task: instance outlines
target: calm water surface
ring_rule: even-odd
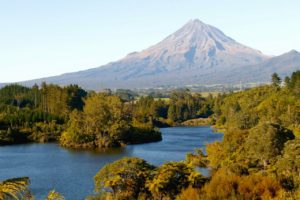
[[[64,195],[69,200],[82,200],[89,194],[93,194],[93,176],[106,164],[112,162],[125,156],[132,157],[140,157],[155,165],[159,165],[167,161],[176,161],[185,159],[186,153],[191,152],[196,148],[201,148],[205,151],[205,144],[222,139],[223,135],[218,133],[214,133],[210,127],[174,127],[170,128],[161,128],[163,139],[161,142],[136,145],[130,145],[124,148],[115,149],[111,149],[104,152],[84,151],[73,150],[62,148],[56,144],[32,144],[8,146],[0,147],[0,180],[16,177],[27,176],[31,178],[31,188],[37,200],[43,199],[50,190],[54,189]]]

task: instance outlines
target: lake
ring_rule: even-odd
[[[161,129],[163,140],[159,142],[135,145],[129,145],[123,148],[110,149],[105,151],[94,151],[72,150],[60,147],[59,145],[51,143],[45,144],[28,144],[8,146],[4,146],[0,147],[0,181],[9,178],[26,176],[31,178],[31,188],[36,199],[43,199],[50,190],[54,189],[65,196],[69,200],[82,200],[89,194],[93,193],[94,184],[93,179],[94,175],[106,164],[126,156],[129,157],[140,157],[155,165],[160,165],[167,161],[175,161],[184,160],[186,153],[191,152],[196,148],[201,148],[205,151],[205,144],[218,140],[222,140],[223,135],[219,133],[214,133],[211,127],[173,127]]]

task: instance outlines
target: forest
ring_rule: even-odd
[[[178,162],[167,162],[160,166],[154,166],[141,158],[123,158],[105,166],[95,175],[94,179],[96,195],[87,195],[87,199],[91,200],[106,199],[176,199],[180,200],[229,199],[300,199],[300,75],[300,71],[296,71],[289,77],[285,77],[283,81],[275,72],[272,76],[272,84],[237,92],[233,92],[216,96],[203,97],[199,94],[184,90],[173,91],[168,101],[157,99],[151,96],[138,96],[125,90],[113,92],[109,90],[99,93],[84,90],[78,86],[72,85],[64,87],[44,84],[30,88],[18,85],[10,85],[0,89],[0,144],[11,144],[27,142],[39,142],[58,141],[62,146],[74,148],[101,148],[161,140],[158,127],[178,125],[187,120],[199,118],[210,118],[214,127],[224,133],[224,141],[207,144],[205,154],[199,149],[192,153],[187,154],[186,160]],[[29,178],[20,178],[7,180],[0,183],[0,199],[9,196],[20,196],[24,199],[32,199],[29,188]],[[202,175],[195,167],[206,167],[212,172],[209,177]],[[46,199],[65,199],[61,195],[52,190]]]
[[[231,199],[299,199],[300,195],[300,117],[300,71],[296,71],[289,77],[285,77],[284,82],[275,72],[272,76],[272,84],[216,97],[210,105],[210,115],[214,120],[214,126],[224,131],[224,138],[222,142],[214,142],[206,146],[207,156],[200,149],[188,154],[185,161],[166,163],[160,166],[153,166],[145,161],[137,158],[124,158],[106,166],[99,171],[94,178],[95,184],[95,190],[99,192],[99,195],[88,197],[88,199],[174,199],[182,200]],[[211,176],[205,177],[195,170],[195,166],[200,167],[208,167],[211,171]]]
[[[122,146],[128,144],[134,144],[161,140],[161,135],[158,128],[161,127],[177,125],[186,120],[201,117],[208,117],[212,112],[213,97],[211,96],[204,98],[197,94],[193,94],[187,90],[179,90],[172,93],[168,101],[157,99],[151,96],[140,96],[129,90],[117,90],[113,92],[110,90],[105,90],[101,92],[87,91],[76,85],[71,85],[63,87],[56,85],[43,83],[40,87],[36,85],[30,88],[15,84],[6,86],[0,89],[0,145],[5,145],[30,142],[48,142],[55,141],[59,142],[62,146],[74,148],[101,148]]]

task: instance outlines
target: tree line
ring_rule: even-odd
[[[21,143],[33,141],[45,142],[50,141],[57,141],[65,128],[71,111],[75,109],[82,110],[83,106],[83,99],[88,93],[76,85],[71,85],[64,87],[60,87],[56,85],[43,83],[40,88],[36,85],[31,88],[15,84],[4,87],[0,90],[0,144],[8,144]]]
[[[207,117],[211,115],[214,104],[214,99],[211,95],[206,98],[196,93],[192,93],[188,90],[179,90],[172,93],[169,99],[158,99],[151,96],[141,96],[129,90],[118,90],[114,92],[110,90],[105,90],[101,92],[87,91],[76,85],[70,85],[62,87],[57,85],[42,83],[41,86],[35,85],[32,87],[27,87],[16,84],[9,85],[0,89],[0,144],[11,144],[29,142],[38,142],[59,141],[63,146],[77,148],[97,148],[119,146],[130,143],[140,143],[161,140],[161,135],[157,128],[168,126],[177,125],[186,120],[201,117]]]

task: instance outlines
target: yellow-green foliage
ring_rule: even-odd
[[[154,172],[154,177],[148,181],[146,185],[149,190],[154,198],[155,199],[174,199],[179,192],[183,189],[189,186],[199,186],[203,184],[202,176],[193,169],[182,162],[170,162],[162,165]]]
[[[189,165],[197,167],[203,167],[201,168],[207,167],[207,162],[208,164],[207,158],[204,154],[201,149],[196,149],[195,148],[194,153],[188,153],[186,156],[186,161]]]
[[[191,167],[182,162],[172,162],[166,163],[156,168],[140,158],[124,158],[105,166],[97,173],[94,179],[95,181],[95,191],[99,193],[99,195],[87,197],[90,199],[149,199],[174,199],[181,190],[190,186],[195,187],[200,187],[208,180],[202,176]]]
[[[280,87],[278,83],[278,78],[274,77],[274,81],[273,85],[255,88],[241,92],[229,94],[220,100],[218,105],[220,109],[216,109],[215,116],[217,119],[217,125],[224,127],[224,140],[221,142],[216,142],[207,145],[207,155],[208,165],[215,170],[226,168],[212,175],[212,180],[201,191],[199,195],[206,199],[289,199],[297,199],[298,192],[300,187],[299,171],[300,167],[299,163],[300,149],[298,136],[300,124],[300,95],[299,91],[300,83],[300,71],[293,73],[291,79],[287,78],[286,86]]]
[[[217,141],[218,142],[211,143],[206,145],[206,151],[208,155],[207,160],[208,158],[209,163],[208,163],[210,167],[215,168],[219,168],[221,166],[222,162],[225,157],[225,152],[223,151],[222,144],[221,142]]]
[[[271,177],[259,175],[240,176],[229,172],[225,169],[220,169],[212,176],[212,180],[208,183],[201,189],[195,189],[189,188],[181,193],[177,198],[182,200],[189,199],[195,199],[208,200],[231,199],[260,199],[264,200],[275,199],[281,199],[282,195],[284,192],[278,181]]]
[[[29,178],[25,177],[21,178],[19,178],[9,179],[2,182],[0,182],[0,199],[2,200],[9,199],[20,200],[26,198],[31,198],[28,188],[29,182],[30,184]]]
[[[292,76],[291,81],[281,88],[277,83],[272,85],[259,87],[236,93],[229,94],[220,100],[216,101],[221,109],[215,113],[218,126],[224,127],[224,142],[212,144],[207,146],[209,165],[214,168],[225,166],[238,165],[247,168],[255,168],[263,165],[265,170],[267,165],[272,166],[276,160],[278,155],[280,155],[286,141],[294,138],[293,134],[297,136],[300,124],[300,98],[297,88],[300,77],[299,72],[295,72]]]
[[[70,114],[70,118],[67,129],[62,135],[60,141],[63,146],[79,148],[112,147],[120,146],[125,143],[138,143],[161,140],[161,135],[159,131],[154,128],[153,121],[153,113],[157,107],[150,106],[156,104],[152,98],[143,98],[137,102],[133,109],[131,104],[126,104],[117,96],[110,95],[103,93],[94,93],[85,100],[85,105],[82,112],[75,110]]]
[[[282,157],[279,158],[275,166],[278,175],[283,185],[286,189],[291,190],[295,189],[300,190],[300,175],[299,177],[300,171],[300,140],[298,137],[297,139],[286,142],[284,148]]]
[[[200,190],[199,188],[195,188],[191,186],[190,186],[187,188],[182,190],[180,194],[176,197],[176,200],[201,200],[200,194]]]
[[[222,123],[228,127],[236,127],[242,129],[248,129],[253,127],[257,125],[260,121],[264,121],[281,124],[283,126],[291,129],[296,130],[299,125],[300,121],[300,99],[298,95],[293,93],[289,88],[279,88],[271,86],[263,86],[242,92],[231,94],[226,97],[222,106],[221,107],[221,114],[218,123]]]
[[[142,193],[147,193],[147,188],[145,187],[146,179],[149,178],[151,170],[155,168],[144,160],[137,158],[124,158],[119,160],[105,166],[98,172],[94,178],[95,182],[95,191],[97,192],[110,191],[111,195],[116,199],[135,199]]]
[[[61,144],[65,146],[69,146],[74,147],[79,146],[83,147],[87,146],[92,147],[102,147],[115,146],[124,136],[129,129],[129,123],[124,112],[124,105],[121,101],[119,97],[115,96],[110,96],[103,93],[94,94],[85,100],[85,106],[83,112],[78,111],[74,110],[70,116],[69,126],[68,129],[64,132],[61,138]]]
[[[64,196],[60,194],[54,190],[53,190],[49,192],[45,200],[65,200]]]
[[[264,169],[269,165],[273,163],[277,158],[277,156],[281,155],[284,145],[287,141],[295,138],[291,130],[286,129],[278,124],[268,123],[261,123],[250,130],[244,146],[245,148],[243,156],[246,156],[249,162],[256,162],[251,164],[252,166],[257,165],[255,166],[263,165]]]

